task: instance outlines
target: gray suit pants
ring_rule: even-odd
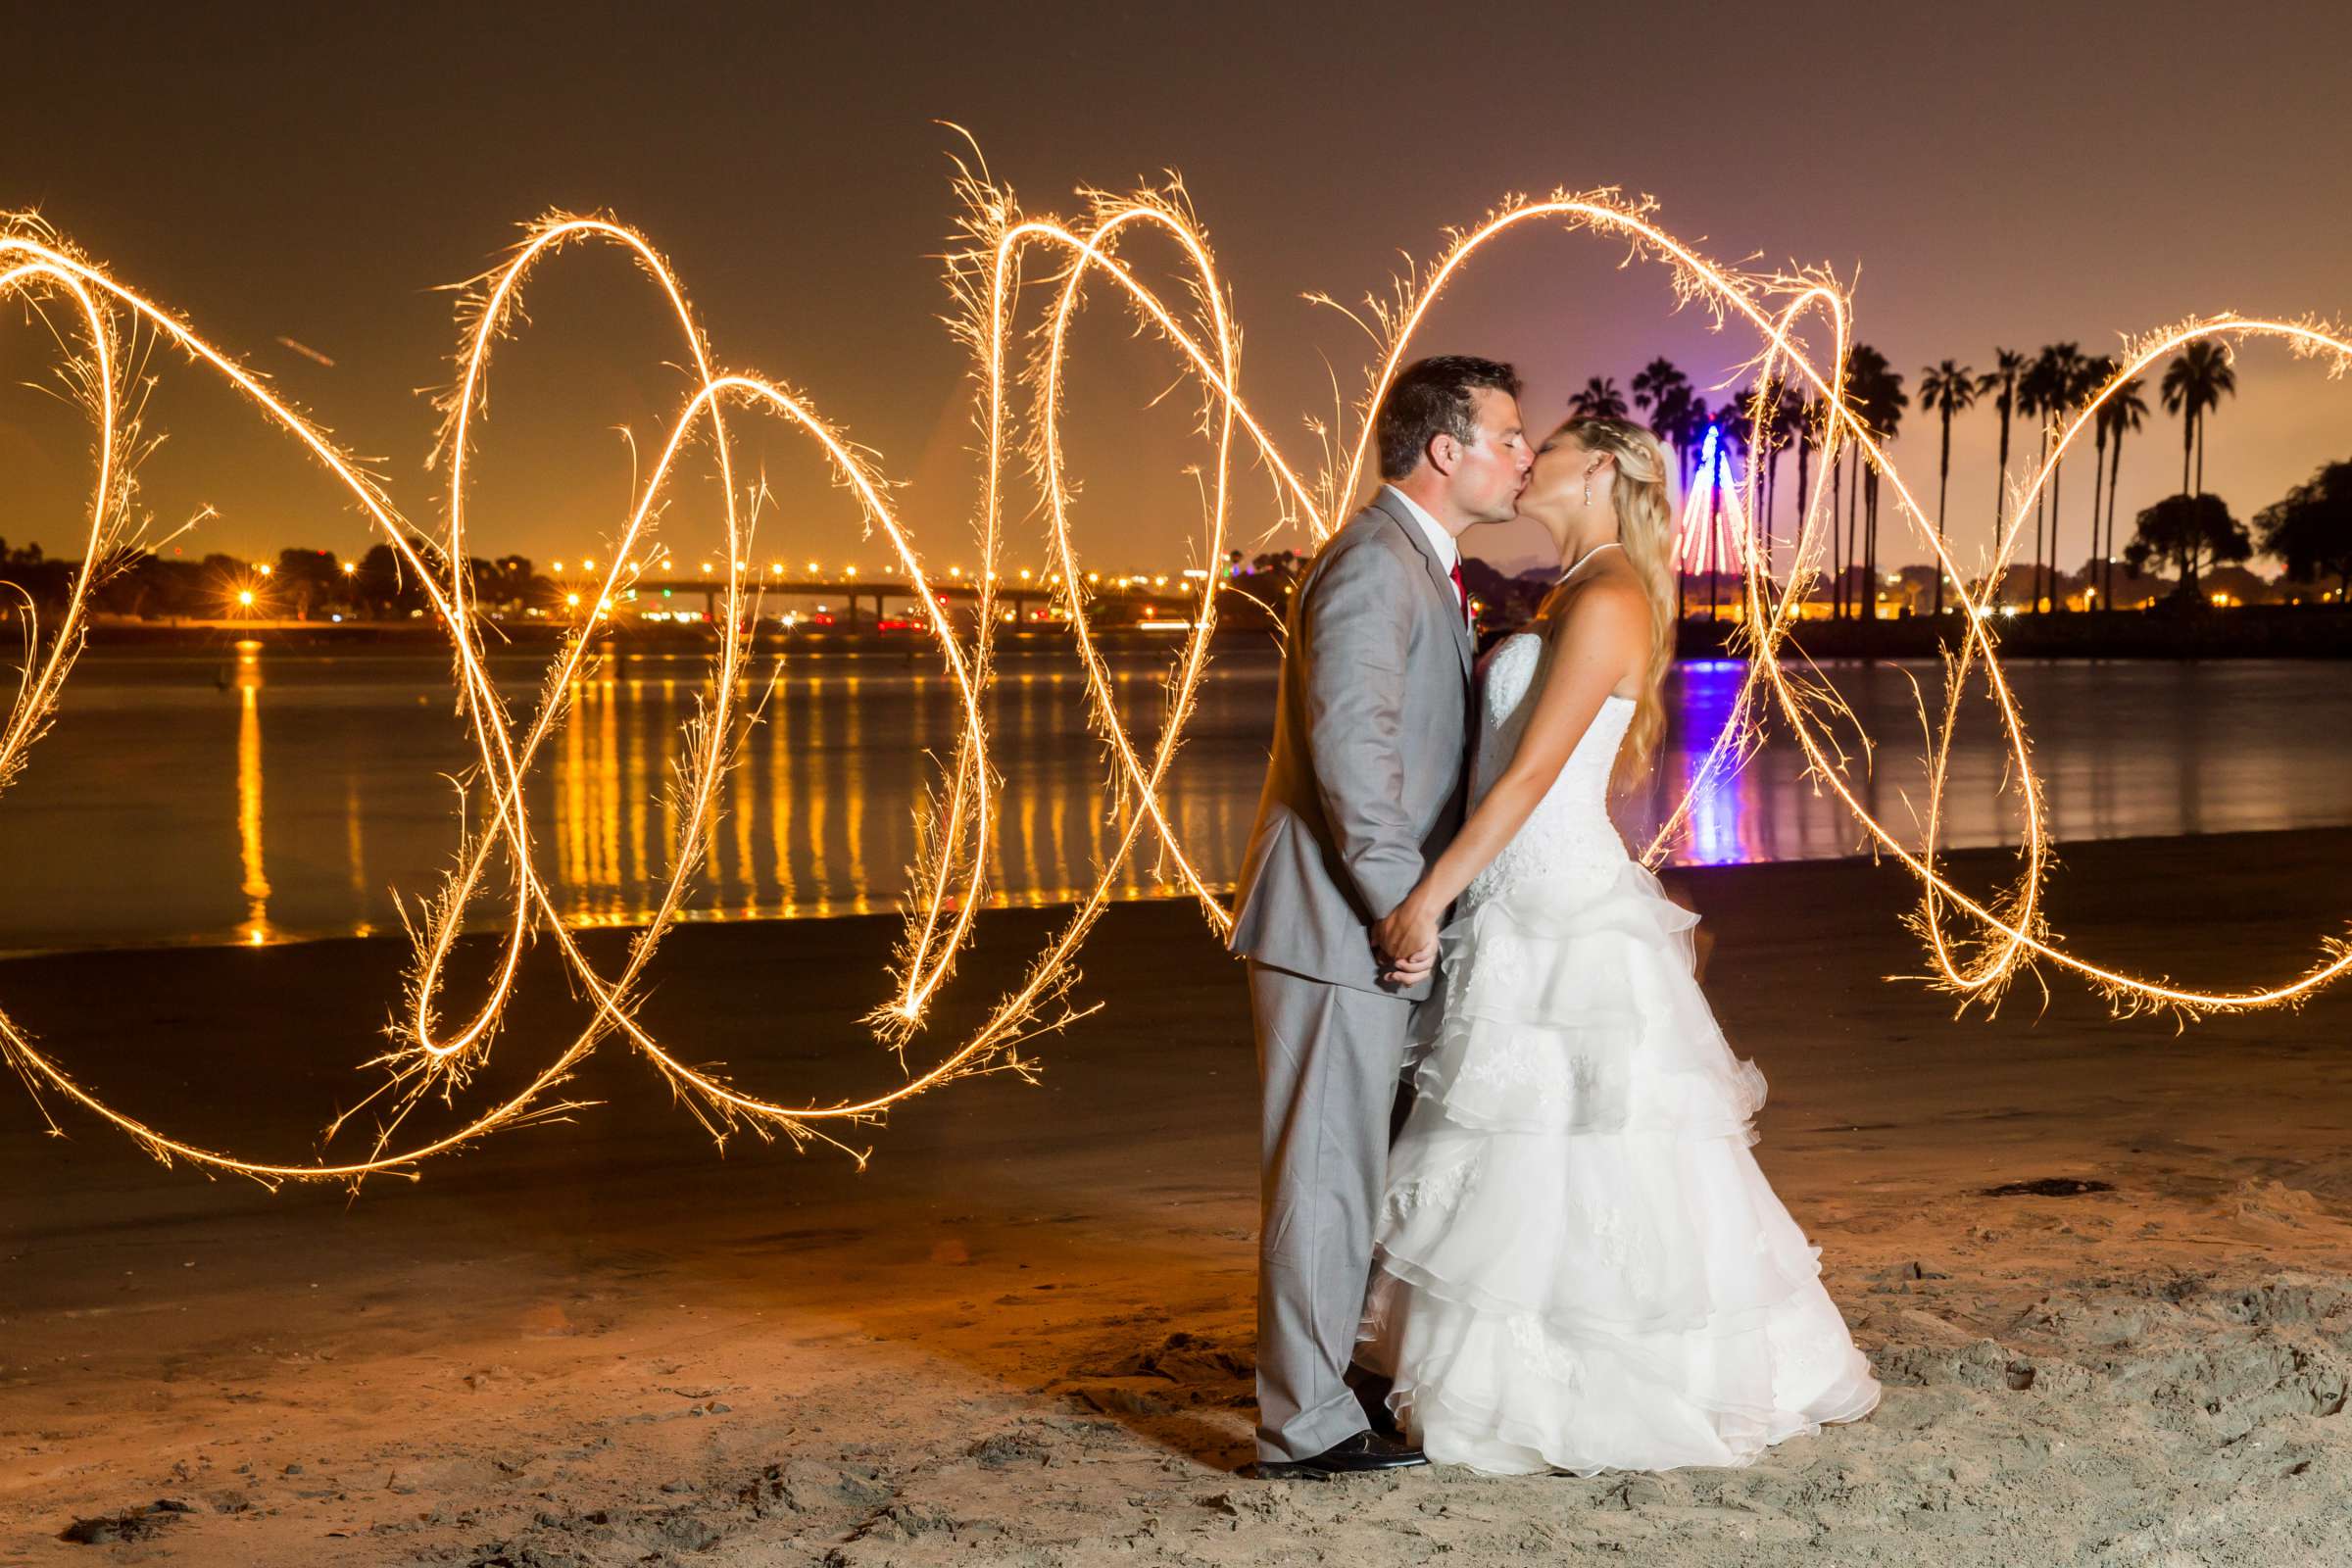
[[[1261,1221],[1257,1349],[1258,1455],[1265,1460],[1306,1459],[1366,1429],[1365,1413],[1344,1378],[1355,1347],[1370,1277],[1374,1230],[1384,1188],[1392,1116],[1413,1010],[1410,1000],[1316,980],[1252,960],[1249,972],[1261,1078]]]

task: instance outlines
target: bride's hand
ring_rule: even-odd
[[[1434,968],[1437,940],[1437,916],[1423,903],[1418,888],[1372,927],[1372,942],[1384,965],[1383,979],[1408,984],[1417,982]]]

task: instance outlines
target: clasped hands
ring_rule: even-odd
[[[1438,911],[1427,906],[1418,887],[1371,928],[1370,935],[1382,981],[1403,987],[1417,984],[1433,973],[1438,956]]]

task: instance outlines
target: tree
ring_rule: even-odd
[[[1687,375],[1663,356],[1652,361],[1634,376],[1632,386],[1634,405],[1646,413],[1651,433],[1682,455],[1687,450],[1688,431],[1692,412],[1692,390]],[[1687,460],[1683,476],[1688,481]]]
[[[1796,489],[1797,526],[1791,529],[1792,538],[1800,537],[1808,504],[1809,482],[1809,458],[1815,444],[1822,415],[1822,405],[1817,399],[1803,398],[1789,401],[1789,417],[1797,454]],[[1791,577],[1792,583],[1802,568],[1801,554],[1792,557]]]
[[[1761,514],[1755,521],[1760,548],[1766,552],[1766,567],[1770,570],[1769,550],[1777,508],[1777,486],[1779,464],[1784,451],[1804,439],[1805,406],[1785,377],[1776,374],[1758,387],[1758,396],[1764,400],[1768,444],[1765,462]]]
[[[61,604],[71,596],[76,563],[47,558],[37,541],[11,552],[0,539],[0,582],[15,592],[0,592],[0,613],[8,612],[20,593],[41,605]]]
[[[2245,561],[2253,554],[2253,543],[2245,525],[2232,517],[2220,498],[2202,494],[2168,497],[2138,514],[2134,538],[2124,554],[2131,568],[2136,574],[2152,557],[2180,568],[2180,597],[2193,603],[2202,602],[2199,573],[2209,565]]]
[[[1995,369],[1984,373],[1980,382],[1979,393],[1996,393],[1995,407],[1999,416],[1999,443],[1996,478],[1996,506],[1994,521],[1994,535],[1996,542],[2000,539],[2006,503],[2006,476],[2010,451],[2011,420],[2018,408],[2017,392],[2027,362],[2022,352],[1995,348]]]
[[[1938,508],[1936,523],[1938,545],[1944,541],[1952,416],[1973,407],[1983,387],[1974,369],[1946,358],[1934,366],[1923,368],[1920,388],[1920,411],[1938,416],[1940,422],[1940,443]],[[1934,592],[1934,612],[1939,616],[1943,611],[1943,582],[1946,572],[1938,562]]]
[[[2160,388],[2165,411],[2180,415],[2183,421],[2183,493],[2203,494],[2202,466],[2206,416],[2222,399],[2237,390],[2228,346],[2208,337],[2188,343],[2167,368]],[[2190,471],[2191,451],[2196,459],[2193,486]]]
[[[2111,416],[2109,405],[2102,404],[2094,417],[2093,504],[2091,514],[2090,556],[2086,558],[2084,580],[2087,594],[2092,596],[2086,608],[2102,608],[2095,597],[2105,592],[2099,555]],[[2083,361],[2083,378],[2079,401],[2087,400],[2109,381],[2121,368],[2112,357],[2102,356]]]
[[[2108,476],[2103,545],[2098,552],[2101,574],[2100,597],[2102,605],[2113,605],[2113,566],[2115,559],[2115,517],[2120,477],[2120,458],[2125,432],[2141,430],[2148,410],[2142,381],[2135,378],[2120,385],[2101,409],[2109,426]]]
[[[1909,399],[1903,388],[1903,379],[1881,353],[1869,345],[1858,344],[1852,349],[1849,375],[1858,414],[1876,441],[1883,446],[1893,438]],[[1856,472],[1864,493],[1864,545],[1862,551],[1866,584],[1858,611],[1866,618],[1876,619],[1878,595],[1879,469],[1863,458],[1864,466]]]
[[[2046,345],[2022,370],[2016,395],[2019,409],[2041,416],[2041,437],[2037,469],[2047,463],[2053,424],[2071,405],[2077,378],[2075,367],[2081,358],[2078,345],[2072,342]],[[2051,586],[2044,563],[2054,564],[2054,544],[2058,478],[2054,471],[2037,492],[2033,612],[2039,614],[2044,609],[2044,594]]]
[[[1635,375],[1631,384],[1634,405],[1648,414],[1651,431],[1663,440],[1668,437],[1690,394],[1690,386],[1687,376],[1670,361],[1662,357],[1653,360]]]
[[[427,601],[416,573],[387,544],[375,544],[362,559],[357,576],[358,590],[374,613],[404,616],[425,608]],[[410,541],[419,554],[433,561],[430,544],[419,538]]]
[[[1694,452],[1703,438],[1702,432],[1715,416],[1703,399],[1686,395],[1682,402],[1679,416],[1675,420],[1672,442],[1678,453],[1686,498],[1695,477]],[[1687,588],[1688,564],[1680,561],[1678,555],[1677,575],[1677,614],[1680,619],[1685,613],[1685,595]]]
[[[2071,342],[2060,345],[2056,370],[2060,399],[2056,421],[2063,421],[2080,410],[2113,372],[2099,368],[2103,362],[2082,355],[2077,344]],[[2050,473],[2049,588],[2052,612],[2066,609],[2061,549],[2061,488],[2063,462]],[[2094,503],[2092,544],[2096,544],[2096,509]],[[2053,439],[2062,431],[2054,420]]]
[[[289,548],[280,550],[272,576],[272,584],[279,606],[298,619],[309,619],[313,611],[342,596],[345,588],[334,553],[321,550]]]
[[[1571,395],[1568,406],[1573,416],[1623,419],[1629,416],[1629,406],[1612,378],[1596,376],[1590,378],[1583,389]]]
[[[2260,532],[2262,553],[2283,561],[2289,580],[2312,583],[2327,573],[2338,578],[2337,602],[2352,602],[2352,461],[2338,461],[2322,466],[2309,481],[2292,489],[2285,497],[2258,513],[2254,521]]]
[[[1720,548],[1723,535],[1723,498],[1730,479],[1731,453],[1743,446],[1752,429],[1749,418],[1737,414],[1732,406],[1725,408],[1713,423],[1717,439],[1708,481],[1710,489],[1706,564],[1710,622],[1719,618],[1719,580],[1722,564]],[[1751,391],[1736,400],[1740,407],[1749,406],[1754,395]]]

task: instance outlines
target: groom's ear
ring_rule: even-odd
[[[1438,473],[1448,476],[1454,471],[1462,457],[1463,445],[1459,439],[1449,432],[1441,430],[1433,436],[1424,450],[1424,457]]]

